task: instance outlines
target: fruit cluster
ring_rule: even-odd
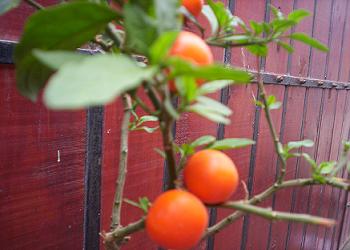
[[[164,193],[157,197],[148,213],[146,221],[146,231],[151,239],[163,247],[171,249],[189,249],[197,244],[200,240],[208,225],[208,211],[203,203],[212,205],[222,203],[228,200],[237,188],[239,180],[238,172],[235,165],[229,157],[223,153],[217,150],[205,149],[197,152],[189,159],[184,169],[184,182],[188,191],[180,189],[171,190]]]

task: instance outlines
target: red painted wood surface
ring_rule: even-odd
[[[85,158],[85,112],[49,112],[42,104],[32,103],[18,94],[14,84],[14,67],[10,65],[0,65],[1,92],[0,105],[0,136],[1,140],[0,149],[0,223],[3,228],[0,238],[1,249],[82,249],[83,225],[84,172]]]

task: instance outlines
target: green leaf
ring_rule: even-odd
[[[263,25],[252,20],[250,21],[250,25],[255,34],[256,35],[260,35],[263,31],[264,27],[263,29]]]
[[[263,44],[258,44],[254,45],[250,45],[246,47],[248,50],[250,52],[255,55],[259,56],[263,56],[263,57],[267,56],[268,50],[268,49],[267,45]]]
[[[288,29],[298,24],[291,20],[283,19],[281,20],[277,19],[273,21],[272,24],[274,31],[275,34],[274,37],[278,37],[280,35]]]
[[[267,100],[267,104],[270,110],[272,110],[280,108],[282,104],[281,102],[276,101],[276,97],[272,95],[268,96]]]
[[[140,85],[143,80],[152,78],[155,73],[155,68],[145,68],[137,66],[137,64],[129,58],[123,55],[113,55],[104,54],[89,57],[82,61],[78,62],[72,62],[64,64],[60,69],[50,80],[44,94],[44,101],[47,106],[53,109],[73,109],[84,108],[89,106],[102,105],[113,101],[116,97],[125,92],[133,89]]]
[[[63,51],[52,51],[34,50],[33,53],[36,58],[40,60],[40,62],[44,64],[53,70],[57,70],[61,67],[66,63],[71,62],[79,62],[87,58],[88,56],[84,54],[75,52]]]
[[[140,130],[144,131],[148,133],[152,133],[158,130],[159,126],[155,127],[154,127],[140,126],[142,127],[138,127],[131,130],[135,131]]]
[[[176,39],[178,35],[178,32],[167,32],[158,37],[158,38],[152,45],[150,49],[150,58],[152,63],[156,64],[160,62],[167,56],[169,51]]]
[[[204,95],[216,92],[226,87],[234,84],[236,82],[229,80],[216,80],[218,81],[214,81],[208,82],[202,85],[201,86],[198,90],[198,94],[200,95]]]
[[[206,17],[209,22],[211,29],[211,34],[217,34],[219,28],[219,24],[217,19],[212,9],[209,5],[204,5],[202,9],[202,12]]]
[[[292,53],[294,52],[294,48],[290,45],[287,43],[281,41],[277,41],[277,45],[281,47],[287,51],[288,53]]]
[[[140,125],[146,122],[153,122],[158,121],[158,117],[156,116],[150,115],[146,115],[141,117],[140,118],[138,122],[138,125]]]
[[[294,33],[289,36],[290,38],[304,43],[322,51],[326,52],[330,51],[329,50],[326,45],[323,44],[317,40],[312,38],[306,34],[304,33]]]
[[[245,138],[229,138],[225,139],[217,141],[210,145],[209,146],[208,148],[212,149],[221,150],[233,149],[240,148],[248,146],[255,144],[255,141]]]
[[[314,146],[314,142],[312,140],[306,139],[307,140],[297,141],[292,141],[288,142],[287,146],[288,146],[289,149],[293,149],[303,147],[312,147]]]
[[[231,13],[230,10],[225,7],[224,3],[217,1],[219,2],[215,2],[212,0],[207,0],[208,5],[209,5],[213,12],[216,17],[219,27],[218,31],[219,30],[229,30],[227,29],[233,30],[234,27],[237,26],[237,23],[235,19]]]
[[[330,162],[324,162],[320,163],[318,167],[321,174],[327,174],[331,173],[333,169],[336,164],[336,162],[334,161]]]
[[[182,97],[187,101],[185,102],[189,103],[194,100],[197,96],[197,84],[194,78],[193,77],[189,77],[183,76],[185,77],[180,77],[176,78],[175,82],[176,88],[178,91],[181,97]]]
[[[212,110],[211,108],[199,103],[198,103],[191,106],[190,105],[189,111],[196,113],[201,116],[211,121],[224,124],[229,124],[230,122],[230,120],[228,119],[223,115]]]
[[[1,0],[0,5],[0,15],[1,15],[10,10],[17,7],[20,4],[21,0]]]
[[[164,151],[158,148],[154,148],[154,151],[158,153],[162,158],[166,159],[166,155]]]
[[[147,197],[142,197],[140,198],[139,199],[139,200],[140,207],[143,211],[146,215],[148,212],[148,210],[151,205],[151,203]]]
[[[194,148],[205,145],[213,143],[216,139],[214,136],[208,135],[206,135],[198,138],[189,145]]]
[[[232,110],[223,104],[217,101],[205,96],[201,96],[197,98],[197,102],[212,109],[214,111],[223,115],[228,116],[232,114]]]
[[[43,50],[73,50],[90,40],[112,20],[117,16],[116,12],[102,5],[86,2],[73,2],[47,8],[37,12],[30,17],[25,25],[24,32],[19,43],[15,49],[14,58],[16,65],[17,86],[21,94],[35,100],[39,91],[44,85],[52,71],[43,65],[33,56],[32,51],[35,48]]]
[[[290,20],[295,21],[293,22],[298,23],[306,17],[310,16],[310,14],[307,10],[303,9],[299,9],[295,10],[293,12],[289,13],[287,19]]]
[[[189,76],[200,79],[209,80],[207,81],[216,80],[233,80],[239,83],[249,83],[251,79],[251,75],[245,71],[231,68],[227,67],[224,65],[215,64],[208,66],[204,66],[200,67],[191,64],[182,59],[176,57],[172,57],[167,60],[168,64],[172,69],[171,73],[169,77],[184,76]]]
[[[156,12],[158,34],[162,34],[163,32],[180,30],[181,23],[179,17],[177,13],[177,10],[179,6],[179,1],[177,0],[154,0]]]
[[[133,4],[129,3],[124,5],[124,23],[126,34],[126,40],[125,44],[127,48],[135,53],[139,53],[147,56],[150,48],[158,36],[158,29],[156,20],[150,16],[140,7]]]
[[[270,7],[273,15],[276,19],[280,20],[284,19],[284,16],[282,12],[277,8],[270,4]]]

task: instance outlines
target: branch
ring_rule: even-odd
[[[260,92],[260,96],[262,100],[263,104],[263,107],[266,119],[268,123],[270,132],[273,139],[275,150],[278,156],[278,158],[281,164],[281,171],[277,180],[277,183],[282,183],[286,173],[286,160],[283,155],[282,148],[282,146],[280,142],[275,128],[272,120],[270,110],[268,104],[266,90],[265,90],[263,81],[261,75],[261,66],[259,61],[259,57],[257,57],[257,62],[258,68],[257,77],[258,87]]]
[[[259,194],[253,197],[247,201],[242,201],[246,204],[255,205],[270,197],[273,194],[279,190],[287,188],[296,187],[306,186],[311,185],[324,185],[324,184],[349,191],[350,189],[350,184],[343,179],[335,178],[330,178],[326,179],[326,183],[321,183],[316,181],[311,178],[306,178],[302,179],[297,179],[286,181],[284,181],[280,184],[276,183]],[[223,219],[214,225],[208,228],[203,238],[205,238],[211,235],[215,234],[219,232],[227,226],[241,217],[246,213],[241,211],[236,211]]]
[[[121,209],[125,182],[127,170],[128,146],[128,142],[129,124],[131,113],[131,99],[128,94],[124,94],[123,98],[124,112],[124,116],[122,121],[121,130],[120,154],[119,171],[118,178],[116,184],[116,188],[112,213],[112,220],[110,228],[112,230],[120,225]]]
[[[105,232],[101,233],[101,237],[103,238],[103,243],[105,246],[107,250],[114,250],[119,249],[119,245],[125,241],[127,236],[143,229],[145,225],[145,219],[143,216],[141,219],[135,222],[131,223],[127,226],[119,228],[116,229],[110,232],[106,233]]]
[[[242,202],[227,202],[219,206],[226,208],[230,208],[238,210],[243,212],[257,215],[270,220],[275,220],[290,221],[299,222],[318,225],[330,227],[336,225],[334,220],[306,214],[291,213],[285,212],[274,211],[270,209],[259,207]]]
[[[43,6],[35,1],[33,0],[25,0],[26,3],[39,10],[44,9],[44,6]]]

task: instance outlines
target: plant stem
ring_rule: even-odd
[[[242,202],[227,202],[219,206],[226,208],[230,208],[238,210],[242,212],[258,215],[259,216],[271,220],[275,220],[290,221],[299,222],[318,225],[326,226],[330,227],[336,225],[334,220],[306,214],[301,214],[284,212],[274,211],[270,209],[259,207]]]
[[[26,3],[30,5],[39,10],[44,9],[44,6],[43,6],[35,1],[33,0],[25,0]]]
[[[110,232],[106,233],[101,233],[101,235],[104,240],[103,242],[107,250],[114,250],[119,249],[119,245],[125,241],[125,238],[131,234],[141,230],[144,228],[145,224],[145,219],[143,216],[142,218],[135,222],[131,223],[130,224],[126,226],[121,228],[117,228]]]
[[[124,188],[127,170],[128,146],[129,123],[130,119],[132,106],[131,105],[131,99],[128,94],[124,94],[123,97],[124,114],[121,126],[120,151],[119,171],[118,178],[116,183],[116,187],[113,206],[112,215],[112,220],[110,228],[112,230],[119,226],[120,224],[121,211],[123,195]]]
[[[135,94],[133,97],[133,98],[140,107],[147,113],[153,115],[155,115],[155,112],[152,111],[139,97]]]
[[[268,123],[270,132],[273,139],[275,150],[278,156],[279,160],[281,164],[281,170],[277,179],[278,184],[282,183],[286,173],[286,164],[287,166],[286,160],[283,155],[283,147],[279,140],[276,130],[273,123],[267,99],[267,96],[263,81],[261,76],[261,72],[260,57],[257,57],[257,70],[258,68],[257,77],[257,81],[260,94],[260,98],[262,99],[264,112],[267,122]]]
[[[326,179],[326,183],[320,183],[311,178],[305,178],[303,179],[296,179],[292,180],[284,181],[280,184],[276,183],[265,190],[259,194],[246,201],[242,201],[246,204],[255,205],[263,201],[279,190],[286,188],[297,187],[312,185],[324,185],[324,184],[328,185],[345,190],[350,191],[350,184],[346,182],[342,179],[334,178],[330,178]],[[203,237],[204,238],[217,233],[244,215],[245,213],[241,211],[236,211],[223,219],[214,225],[208,228],[207,231]]]

